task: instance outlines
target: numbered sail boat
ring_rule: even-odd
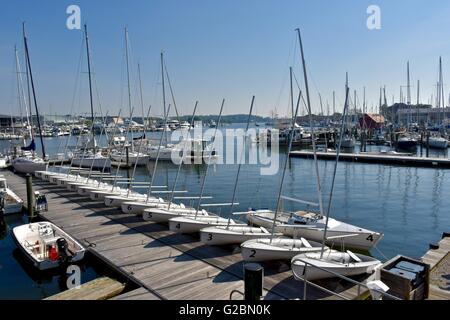
[[[259,261],[282,260],[289,260],[300,253],[313,252],[318,252],[323,248],[320,242],[310,242],[304,238],[296,239],[277,237],[274,236],[275,230],[275,222],[280,209],[284,180],[289,159],[289,156],[286,156],[280,184],[276,209],[271,227],[272,235],[270,238],[263,238],[248,240],[241,244],[241,255],[245,261]],[[294,128],[297,120],[298,111],[301,98],[301,91],[298,96],[298,97],[295,115],[292,115],[292,122],[291,127]],[[292,148],[294,136],[294,129],[289,134],[287,155],[289,155]],[[293,109],[293,95],[291,90],[291,99],[292,111]],[[315,141],[314,132],[312,132],[313,141]]]
[[[238,184],[242,160],[239,162],[232,199],[230,206],[230,214],[226,225],[218,225],[204,228],[200,230],[200,236],[201,242],[210,245],[218,245],[239,244],[251,239],[264,238],[268,238],[273,234],[263,227],[253,227],[245,225],[233,225],[231,218],[235,204],[237,187]],[[246,127],[245,132],[246,137],[248,134],[248,130],[255,98],[253,95],[251,104]],[[241,154],[241,158],[244,153],[242,149]],[[242,148],[245,148],[244,143]]]
[[[304,279],[315,280],[335,277],[335,274],[346,276],[350,276],[365,273],[370,273],[381,266],[381,262],[378,260],[369,256],[354,253],[350,251],[342,252],[326,248],[325,244],[328,234],[329,217],[339,157],[340,148],[337,148],[337,152],[331,188],[322,241],[322,248],[320,252],[304,253],[295,256],[291,261],[291,265],[294,276]],[[307,75],[302,43],[299,29],[297,29],[304,75],[304,80],[307,98],[307,104],[311,128],[313,131],[312,121],[312,117]],[[320,211],[323,212],[322,197],[321,193],[320,178],[315,145],[313,142],[313,147],[315,155],[315,167]],[[348,102],[348,79],[346,82],[346,96]],[[346,237],[340,237],[344,240],[353,236],[349,235]],[[344,109],[344,117],[347,110],[347,103]],[[341,137],[342,135],[343,123],[341,129]],[[339,143],[341,144],[342,138]]]
[[[29,84],[31,84],[32,93],[36,114],[37,122],[39,130],[42,153],[42,158],[36,155],[36,146],[32,129],[30,127],[30,133],[31,141],[29,145],[21,148],[22,154],[10,160],[15,171],[22,173],[29,173],[33,174],[37,171],[45,171],[47,167],[47,164],[44,160],[46,156],[44,143],[42,137],[39,111],[37,101],[33,76],[30,57],[29,54],[28,41],[25,32],[25,28],[23,28],[23,36],[25,52],[26,71],[29,78]],[[16,49],[15,53],[18,85],[20,89],[19,97],[22,96],[28,114],[28,108],[22,84],[20,66]],[[30,115],[31,113],[31,97],[28,97],[30,102]]]

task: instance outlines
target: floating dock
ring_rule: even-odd
[[[450,234],[443,234],[442,238],[438,244],[430,245],[430,250],[422,257],[422,261],[430,265],[430,275],[429,298],[431,300],[450,300]]]
[[[70,289],[49,297],[43,300],[106,300],[114,297],[120,294],[125,289],[125,285],[113,279],[106,277],[101,277],[91,281],[74,288]]]
[[[416,167],[450,168],[450,159],[438,158],[428,158],[411,156],[385,155],[379,155],[364,153],[340,153],[339,160],[349,162],[372,163],[379,164],[396,165]],[[291,151],[290,157],[307,158],[313,158],[315,154],[311,151]],[[336,152],[317,152],[317,158],[323,160],[336,160]]]
[[[79,241],[94,255],[114,270],[121,273],[125,278],[137,285],[138,289],[119,295],[113,299],[141,299],[200,300],[204,299],[229,300],[233,290],[244,292],[243,271],[243,263],[238,246],[232,247],[206,246],[199,241],[198,237],[173,233],[164,225],[143,221],[141,217],[121,213],[119,209],[106,207],[100,203],[56,185],[33,178],[33,189],[47,196],[49,210],[40,213],[40,217],[55,224]],[[264,296],[266,300],[303,299],[304,286],[302,281],[295,280],[287,263],[275,262],[264,264]],[[336,279],[320,284],[330,290],[348,299],[357,299],[361,293],[355,285]],[[4,173],[9,185],[21,198],[26,199],[26,186],[24,177],[5,171]],[[328,293],[308,285],[306,298],[310,300],[329,299],[343,299],[334,294]],[[242,300],[242,295],[234,294],[233,298]],[[356,279],[362,281],[368,277],[364,275]]]

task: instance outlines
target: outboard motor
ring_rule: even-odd
[[[70,258],[70,253],[68,249],[68,244],[65,238],[58,238],[56,242],[58,250],[59,256],[59,260],[64,263],[68,262]]]

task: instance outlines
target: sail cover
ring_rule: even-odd
[[[30,146],[22,147],[21,150],[26,151],[35,151],[36,149],[36,145],[34,139],[33,139],[29,145]]]

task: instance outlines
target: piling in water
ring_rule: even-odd
[[[32,176],[29,174],[27,174],[26,176],[26,180],[27,200],[27,204],[28,216],[31,221],[34,217],[34,196],[32,184]]]

